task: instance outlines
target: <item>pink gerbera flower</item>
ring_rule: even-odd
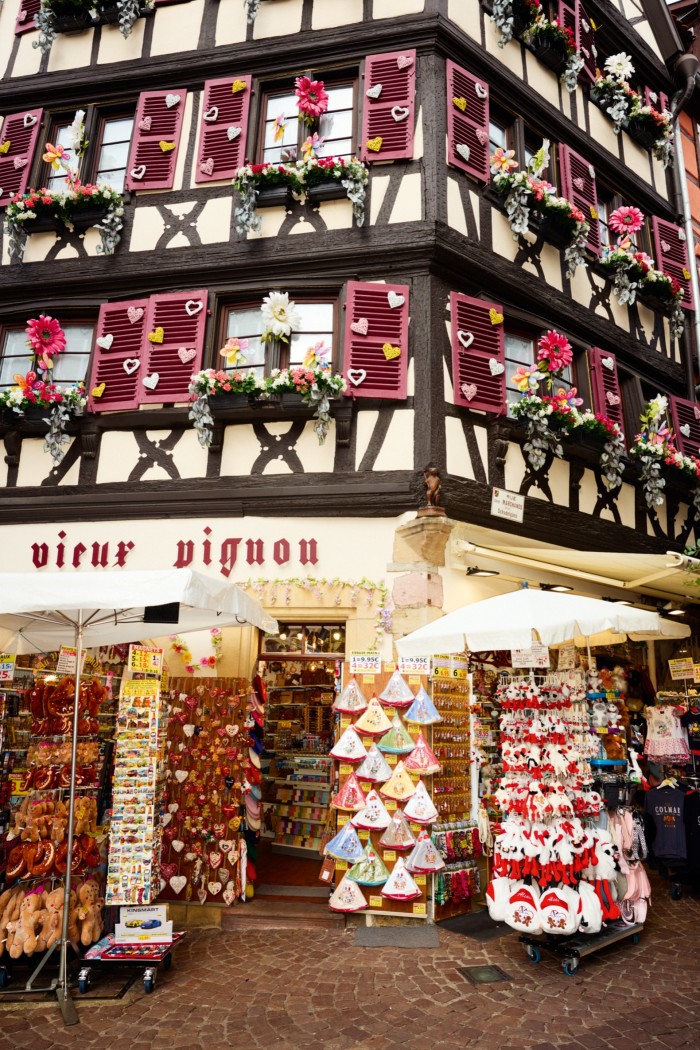
[[[566,337],[555,331],[549,330],[546,335],[541,337],[538,343],[539,348],[537,357],[538,361],[545,361],[550,371],[555,372],[567,367],[571,363],[573,356],[572,348]]]
[[[623,206],[613,211],[609,217],[608,224],[611,229],[616,233],[621,234],[633,234],[641,230],[644,224],[644,215],[637,207]]]
[[[40,315],[39,319],[29,319],[26,330],[29,344],[36,355],[43,370],[49,370],[53,364],[51,358],[57,354],[63,352],[66,346],[66,338],[58,320],[46,315]]]
[[[297,105],[301,115],[311,119],[319,117],[327,111],[329,102],[329,95],[324,91],[324,81],[311,81],[307,76],[302,76],[295,79],[295,92],[297,99]]]

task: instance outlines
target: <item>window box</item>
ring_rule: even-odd
[[[312,204],[317,204],[329,200],[342,199],[347,196],[346,191],[337,179],[332,179],[309,186],[307,193],[307,200]]]
[[[257,206],[290,206],[292,199],[289,186],[285,184],[262,187],[257,191]]]
[[[87,207],[73,213],[70,220],[76,232],[80,233],[84,232],[89,228],[96,225],[104,219],[108,211],[107,205],[99,205],[92,207]]]
[[[668,313],[673,303],[668,299],[664,298],[652,290],[646,289],[643,283],[638,289],[637,296],[638,301],[651,310],[657,312],[664,313]]]
[[[571,222],[563,223],[552,217],[545,215],[540,219],[539,224],[535,224],[535,231],[549,243],[558,249],[562,249],[568,246],[572,240]]]
[[[251,395],[243,393],[222,393],[208,398],[209,404],[213,416],[221,415],[225,415],[234,410],[246,410],[261,405],[263,402]]]
[[[99,13],[99,17],[98,24],[109,24],[113,25],[119,23],[120,7],[116,4],[102,7]],[[155,12],[153,7],[141,6],[138,12],[138,17],[147,17]]]
[[[658,125],[632,119],[623,125],[631,138],[642,148],[646,150],[650,150],[660,137],[660,133]]]
[[[91,15],[90,11],[83,11],[81,12],[69,13],[53,16],[53,28],[56,33],[63,33],[80,32],[99,24],[99,21]]]
[[[554,44],[547,42],[533,42],[532,46],[534,51],[538,58],[558,76],[562,73],[566,67],[568,59],[568,53],[563,44]]]
[[[27,233],[59,232],[65,227],[62,221],[57,215],[39,215],[37,218],[25,224],[25,229]]]

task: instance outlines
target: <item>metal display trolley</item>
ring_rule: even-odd
[[[587,935],[577,934],[570,937],[561,937],[550,934],[545,934],[537,936],[525,934],[521,935],[519,939],[524,946],[528,956],[535,965],[541,961],[542,949],[551,951],[562,959],[562,969],[569,976],[576,975],[581,959],[611,945],[630,938],[633,944],[638,943],[643,924],[636,924],[623,927],[610,926],[596,934]]]
[[[81,966],[78,976],[78,987],[81,994],[85,994],[90,988],[93,970],[108,966],[142,969],[144,993],[151,994],[155,986],[157,969],[161,965],[166,972],[172,966],[172,951],[185,937],[185,932],[173,933],[172,942],[164,943],[120,944],[116,943],[113,935],[108,935],[87,951],[81,962]]]

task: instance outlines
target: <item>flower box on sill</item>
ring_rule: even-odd
[[[74,32],[80,32],[98,25],[99,21],[86,11],[67,14],[55,15],[53,21],[53,27],[56,33],[64,34]]]
[[[213,416],[224,414],[237,409],[248,409],[259,406],[263,403],[252,395],[244,393],[218,393],[209,397],[209,405]]]
[[[669,299],[662,297],[652,290],[645,288],[644,284],[641,284],[637,293],[637,300],[649,309],[656,312],[666,313],[671,309],[672,303]]]
[[[83,209],[77,210],[71,215],[70,220],[74,228],[75,232],[80,233],[84,232],[89,228],[96,225],[104,219],[108,211],[107,205],[98,205],[93,207],[87,207]]]
[[[52,215],[39,215],[37,218],[26,223],[24,229],[29,233],[59,232],[65,228],[63,222],[58,216]]]
[[[563,72],[567,65],[568,55],[566,50],[563,44],[552,44],[548,42],[539,43],[535,41],[532,45],[534,51],[538,58],[554,72],[558,76]]]
[[[536,232],[540,235],[550,244],[559,249],[563,249],[572,242],[572,234],[570,226],[560,222],[550,216],[546,215],[540,219],[539,223],[536,227]]]
[[[99,14],[99,24],[105,24],[110,25],[119,24],[120,8],[116,3],[102,8]],[[154,7],[142,6],[139,10],[138,17],[147,17],[154,14]]]
[[[317,204],[327,200],[343,199],[347,197],[346,191],[338,179],[331,179],[308,186],[307,199],[311,204]]]
[[[642,148],[646,150],[650,150],[659,138],[660,134],[658,127],[653,127],[645,123],[639,123],[633,120],[626,124],[626,129],[630,137]]]
[[[289,206],[292,200],[289,186],[285,184],[260,187],[257,192],[257,206]]]

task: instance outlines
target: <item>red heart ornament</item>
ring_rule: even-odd
[[[175,839],[176,835],[176,829],[173,827],[169,827],[164,830],[163,835],[167,842],[171,842]]]
[[[234,816],[237,812],[238,806],[231,804],[227,803],[222,805],[221,810],[223,815],[228,818]]]
[[[168,882],[171,878],[177,874],[178,869],[178,865],[175,863],[161,863],[161,871],[163,878]]]
[[[213,833],[217,838],[221,838],[224,836],[226,827],[225,823],[213,823],[212,828]]]
[[[187,696],[184,701],[189,710],[193,710],[196,709],[198,703],[198,699],[194,697]]]

